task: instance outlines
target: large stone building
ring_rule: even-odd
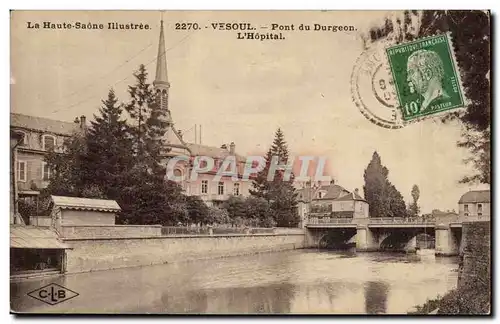
[[[19,198],[38,196],[41,189],[45,188],[48,184],[51,176],[51,171],[45,162],[45,156],[51,149],[61,153],[63,145],[65,139],[84,130],[86,123],[85,115],[78,119],[73,123],[38,117],[24,115],[15,113],[11,113],[11,132],[18,134],[21,138],[17,146],[16,156],[13,156],[13,171],[15,175],[17,194]]]
[[[369,218],[369,207],[367,202],[359,195],[358,188],[351,192],[336,184],[332,181],[329,185],[309,186],[298,190],[298,212],[301,219],[302,227],[308,222],[314,223],[334,221],[340,219]]]

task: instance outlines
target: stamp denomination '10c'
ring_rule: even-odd
[[[420,117],[430,115],[464,106],[464,97],[462,91],[457,67],[454,59],[449,37],[445,34],[430,37],[386,48],[386,50],[402,114],[403,120],[407,121],[416,119]]]

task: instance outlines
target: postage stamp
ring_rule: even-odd
[[[458,73],[458,69],[454,60],[450,38],[447,34],[442,34],[386,48],[387,56],[402,114],[403,121],[407,121],[453,109],[464,107],[464,98]]]

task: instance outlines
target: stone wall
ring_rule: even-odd
[[[462,227],[463,235],[463,251],[461,258],[460,272],[458,282],[458,288],[465,286],[474,285],[481,281],[485,286],[489,286],[490,280],[491,258],[490,254],[491,234],[491,222],[465,222]]]
[[[127,237],[131,238],[140,237],[148,237],[161,236],[161,225],[77,225],[73,226],[62,226],[61,231],[61,237],[66,238],[108,238],[113,237],[120,238]]]
[[[299,233],[281,234],[224,235],[204,236],[170,236],[142,238],[120,238],[82,239],[72,238],[64,239],[64,242],[72,246],[73,250],[67,250],[66,255],[67,264],[66,269],[68,273],[84,272],[117,268],[151,265],[175,262],[242,255],[256,253],[296,249],[304,247],[304,232]]]
[[[62,213],[62,225],[115,225],[115,213],[111,212],[100,211],[90,210],[81,210],[65,209],[61,211]]]

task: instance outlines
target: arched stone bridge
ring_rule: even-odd
[[[435,220],[428,220],[421,218],[350,218],[310,217],[309,221],[306,226],[307,243],[308,247],[320,247],[355,246],[357,251],[377,251],[386,249],[403,250],[410,252],[415,250],[417,246],[417,235],[426,234],[435,238],[435,255],[457,255],[461,249],[462,237],[462,223],[459,221],[445,225],[441,223],[437,225]]]

